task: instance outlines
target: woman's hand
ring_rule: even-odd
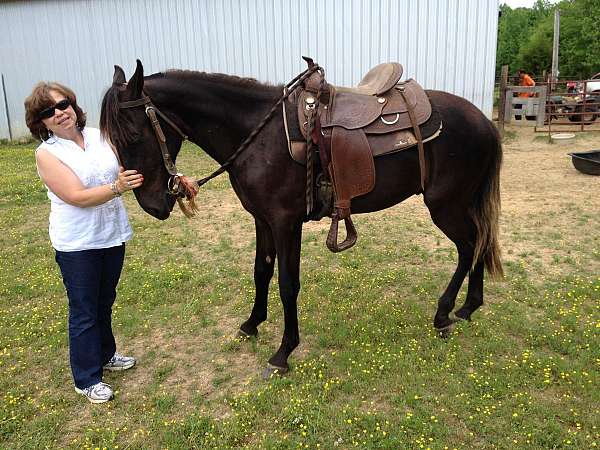
[[[116,181],[116,186],[119,192],[122,193],[137,188],[141,186],[143,182],[143,175],[138,173],[136,170],[125,170],[121,165],[119,172],[118,178]]]

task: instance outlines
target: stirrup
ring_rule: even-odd
[[[338,224],[339,220],[338,213],[334,212],[332,216],[332,220],[326,243],[329,250],[335,253],[344,251],[354,246],[357,240],[357,233],[350,216],[344,219],[347,235],[345,240],[339,244],[337,243],[338,233]]]

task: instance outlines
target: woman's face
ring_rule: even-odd
[[[54,108],[54,115],[49,118],[42,119],[42,122],[48,130],[58,137],[65,137],[71,135],[76,128],[77,117],[73,108],[70,104],[66,109],[62,110],[58,108]],[[52,98],[54,99],[55,105],[67,98],[60,93],[52,89],[49,93]]]

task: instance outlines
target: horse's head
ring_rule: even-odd
[[[170,175],[164,163],[159,140],[151,123],[147,105],[142,101],[145,97],[143,67],[138,59],[136,71],[127,83],[124,72],[119,66],[115,66],[113,82],[103,98],[101,111],[100,124],[102,135],[116,148],[122,165],[127,169],[134,169],[144,175],[144,185],[134,190],[137,201],[146,212],[161,220],[168,218],[176,200],[175,196],[171,195],[168,190]],[[183,140],[169,125],[162,121],[161,131],[164,135],[166,147],[173,163]]]

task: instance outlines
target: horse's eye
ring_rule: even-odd
[[[135,133],[132,133],[128,140],[129,141],[128,144],[131,145],[135,145],[140,143],[142,139],[143,136],[142,133],[138,132],[133,132]]]

